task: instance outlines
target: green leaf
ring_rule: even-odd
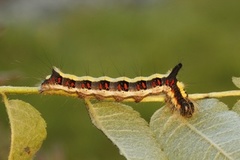
[[[153,115],[151,119],[150,126],[156,134],[158,141],[162,148],[168,156],[169,159],[196,159],[194,160],[203,159],[239,159],[240,155],[240,118],[235,112],[229,111],[227,106],[221,102],[215,99],[209,99],[207,100],[202,100],[195,103],[197,110],[193,117],[188,119],[182,117],[177,113],[171,114],[168,107],[164,107],[160,109]]]
[[[110,102],[103,102],[92,104],[88,101],[87,102],[88,108],[90,116],[94,125],[102,131],[120,150],[121,154],[123,154],[127,159],[131,160],[144,159],[151,160],[162,159],[166,159],[165,154],[161,151],[153,133],[149,127],[146,121],[140,117],[139,113],[135,111],[130,107],[123,104]]]
[[[240,77],[232,77],[232,81],[235,85],[236,87],[240,88]]]
[[[34,156],[41,146],[43,141],[46,137],[46,124],[44,120],[41,116],[39,112],[32,106],[30,104],[20,100],[8,100],[5,96],[4,100],[7,110],[8,116],[10,121],[11,129],[11,145],[9,157],[8,156],[9,160],[28,160],[33,159]]]

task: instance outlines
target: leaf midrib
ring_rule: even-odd
[[[211,145],[216,148],[216,150],[220,151],[218,152],[222,154],[230,160],[234,160],[231,156],[222,149],[218,144],[214,143],[214,141],[213,141],[207,137],[204,133],[200,132],[199,130],[189,123],[186,123],[186,126],[190,128],[193,132],[197,134],[204,139]]]

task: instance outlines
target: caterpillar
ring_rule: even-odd
[[[181,63],[177,64],[169,74],[154,74],[148,77],[137,77],[132,79],[127,77],[112,78],[105,76],[97,78],[86,76],[78,77],[74,75],[66,74],[60,71],[57,67],[53,67],[51,75],[47,76],[45,80],[42,83],[40,89],[41,92],[50,91],[54,91],[58,90],[66,92],[70,94],[77,94],[79,98],[88,98],[93,97],[99,100],[107,98],[114,98],[117,102],[121,101],[125,99],[132,98],[136,102],[140,102],[144,98],[148,96],[152,96],[156,95],[165,94],[167,101],[173,105],[175,109],[179,110],[181,115],[187,117],[191,117],[194,111],[194,106],[192,102],[188,99],[188,96],[184,89],[183,83],[178,81],[176,77],[179,71],[182,67]]]

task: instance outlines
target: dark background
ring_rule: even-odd
[[[165,73],[179,62],[183,62],[183,68],[178,75],[178,79],[185,83],[188,93],[196,93],[218,91],[235,89],[230,77],[240,75],[240,9],[240,1],[205,0],[197,1],[184,0],[180,2],[176,0],[156,2],[152,0],[148,3],[141,1],[121,2],[116,1],[116,3],[105,1],[101,3],[90,4],[82,3],[65,8],[61,7],[56,9],[36,7],[42,12],[34,15],[34,10],[27,14],[30,17],[24,17],[24,11],[12,8],[11,4],[1,2],[0,18],[0,78],[11,73],[18,75],[11,80],[3,81],[1,85],[28,86],[38,86],[46,76],[51,73],[51,66],[57,66],[64,72],[80,76],[89,75],[96,77],[105,75],[113,77],[124,76],[132,77],[139,76],[147,76],[156,72]],[[35,159],[63,159],[87,159],[91,160],[108,159],[124,159],[119,153],[118,149],[105,137],[103,133],[93,126],[84,105],[83,100],[66,97],[56,96],[30,95],[17,95],[8,97],[21,99],[30,103],[40,111],[47,124],[48,135]],[[8,120],[4,105],[0,103],[0,159],[6,159],[10,142],[10,132]],[[160,103],[128,103],[135,109],[148,121],[153,113],[164,104]],[[223,98],[222,100],[231,107],[238,98]]]

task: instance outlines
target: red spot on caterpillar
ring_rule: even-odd
[[[127,91],[128,90],[128,86],[125,82],[124,84],[123,87],[124,85],[124,90]]]
[[[156,87],[156,82],[154,81],[152,81],[152,85],[151,83],[152,87]]]
[[[62,80],[62,77],[58,77],[57,80],[57,84],[61,84]]]
[[[144,89],[148,88],[146,86],[146,82],[142,82],[141,84],[143,89]]]
[[[138,84],[136,84],[136,88],[139,92],[140,89],[140,85]]]
[[[146,90],[147,88],[147,86],[146,81],[141,81],[143,80],[136,82],[136,89],[139,90],[143,90],[141,89]]]
[[[168,87],[169,85],[169,80],[167,79],[165,83]]]
[[[117,90],[119,91],[123,90],[121,88],[121,85],[119,83],[117,86]]]
[[[87,89],[91,89],[91,82],[86,82],[86,85]]]
[[[175,84],[175,80],[173,79],[167,79],[165,83],[166,85],[171,87]]]
[[[159,78],[155,78],[151,80],[151,85],[152,87],[161,86],[162,84],[162,80]]]
[[[116,83],[118,83],[117,86],[117,90],[119,91],[123,91],[121,90],[125,91],[128,91],[129,87],[129,83],[125,81],[120,81]]]
[[[105,89],[108,90],[109,90],[109,86],[107,82],[105,82]]]
[[[105,90],[109,90],[109,88],[110,82],[106,81],[107,80],[103,80],[98,82],[99,84],[99,90],[103,90],[101,89]]]
[[[75,88],[75,83],[77,82],[73,80],[68,78],[63,78],[62,80],[63,86],[67,86],[69,88]]]
[[[175,80],[173,79],[167,79],[165,83],[166,83],[167,86],[173,87],[175,83]]]
[[[85,81],[76,81],[75,84],[76,82],[78,87],[79,85],[81,89],[91,89],[91,82],[87,80],[88,81],[83,80]]]
[[[84,89],[85,88],[85,84],[83,83],[81,83],[81,88]]]
[[[175,80],[171,80],[170,85],[171,86],[173,86],[175,84]]]
[[[71,82],[70,86],[73,88],[75,88],[75,82]]]
[[[157,85],[159,85],[160,87],[161,83],[161,79],[157,78]]]
[[[99,90],[102,90],[102,85],[103,84],[99,83]]]

